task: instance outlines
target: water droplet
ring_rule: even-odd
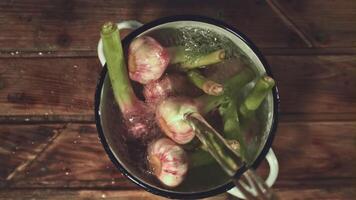
[[[43,114],[48,115],[48,112],[46,112]]]
[[[102,198],[106,198],[106,195],[104,194],[101,195]]]
[[[67,170],[67,172],[65,172],[65,175],[69,175],[70,174]]]
[[[112,179],[111,184],[115,184],[115,181],[113,180]]]
[[[10,53],[12,56],[16,54],[13,52]]]
[[[19,54],[19,51],[16,51],[15,54]]]
[[[23,120],[27,122],[31,120],[29,118],[25,118],[25,119]]]
[[[78,142],[75,140],[72,142],[75,144]]]
[[[78,65],[73,65],[74,68],[78,68]]]
[[[81,135],[79,135],[76,137],[81,138]]]
[[[42,52],[38,52],[38,55],[42,56],[44,54]]]

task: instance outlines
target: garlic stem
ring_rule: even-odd
[[[171,57],[170,64],[179,64],[179,66],[183,69],[187,70],[197,68],[206,67],[204,66],[215,64],[221,62],[225,59],[226,55],[225,51],[224,49],[220,49],[207,54],[201,55],[190,55],[191,53],[190,52],[185,50],[185,47],[181,46],[177,46],[173,47],[168,47],[167,49],[170,54]]]
[[[101,33],[101,39],[102,37],[104,55],[106,59],[108,71],[115,98],[121,110],[124,114],[135,110],[136,103],[138,100],[132,88],[128,75],[123,53],[121,41],[119,37],[119,31],[116,25],[111,22],[107,22],[102,26]]]
[[[199,71],[195,70],[191,70],[187,72],[187,73],[190,80],[194,85],[203,90],[206,94],[217,96],[222,94],[224,89],[222,85],[211,80],[210,80],[199,73]]]
[[[256,83],[254,87],[244,100],[239,109],[240,114],[245,117],[249,115],[259,107],[267,95],[268,94],[275,84],[275,82],[271,77],[267,76],[262,76]]]

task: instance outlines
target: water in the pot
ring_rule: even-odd
[[[140,104],[139,112],[127,117],[123,117],[116,103],[111,87],[104,87],[103,98],[101,105],[101,120],[111,148],[122,164],[133,174],[150,185],[173,191],[190,192],[204,191],[228,183],[229,177],[201,143],[194,135],[192,128],[185,122],[184,114],[192,112],[198,112],[222,135],[236,152],[249,164],[253,162],[264,144],[267,130],[270,125],[271,93],[270,95],[271,84],[264,88],[264,84],[270,80],[263,76],[263,71],[256,66],[256,62],[244,49],[229,38],[210,28],[187,26],[163,27],[150,30],[139,36],[125,47],[125,55],[133,88]],[[110,80],[106,78],[105,84],[110,85]],[[160,69],[146,69],[151,67]],[[128,124],[135,124],[128,128]]]

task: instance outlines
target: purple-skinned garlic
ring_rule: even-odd
[[[128,57],[128,61],[129,75],[131,79],[136,81],[142,84],[146,84],[153,81],[157,80],[161,77],[170,61],[170,57],[168,51],[159,44],[156,40],[151,37],[146,36],[142,36],[132,41],[129,47]]]
[[[188,169],[188,161],[187,156],[184,150],[180,146],[176,144],[168,138],[161,138],[151,143],[148,147],[148,162],[150,168],[154,174],[165,186],[170,187],[175,187],[179,185],[184,179]]]
[[[144,85],[143,94],[147,103],[158,103],[166,98],[170,96],[180,95],[187,96],[199,96],[201,95],[201,91],[197,88],[195,87],[191,87],[191,83],[187,77],[187,76],[177,73],[170,73],[172,74],[167,74],[162,76],[159,80],[154,81]]]
[[[156,119],[160,127],[165,134],[174,141],[179,144],[185,144],[191,141],[195,137],[195,133],[189,122],[187,122],[185,118],[186,114],[192,113],[193,112],[197,112],[198,109],[193,100],[185,98],[167,98],[158,104],[156,111]]]

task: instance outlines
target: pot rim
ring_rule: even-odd
[[[116,158],[110,148],[103,131],[101,123],[100,111],[99,111],[102,89],[107,71],[106,63],[101,72],[97,85],[95,95],[95,119],[98,132],[99,138],[104,148],[110,159],[115,165],[126,177],[139,186],[151,193],[169,198],[182,198],[186,199],[188,198],[192,199],[203,198],[216,195],[229,190],[234,187],[234,183],[230,182],[215,188],[209,190],[197,192],[191,192],[187,193],[181,192],[163,190],[159,188],[155,187],[141,181],[123,167]],[[142,26],[133,31],[122,40],[124,46],[128,45],[133,39],[145,31],[157,26],[160,25],[171,22],[184,21],[193,21],[206,23],[217,26],[231,33],[242,40],[254,53],[258,58],[266,71],[266,74],[273,77],[270,67],[261,53],[248,37],[235,28],[219,20],[203,16],[193,15],[177,15],[157,19]],[[265,144],[261,152],[251,166],[252,168],[256,169],[265,157],[271,147],[277,129],[280,99],[277,87],[276,85],[272,90],[273,98],[273,113],[272,124]],[[243,167],[240,171],[242,173],[248,169]]]

